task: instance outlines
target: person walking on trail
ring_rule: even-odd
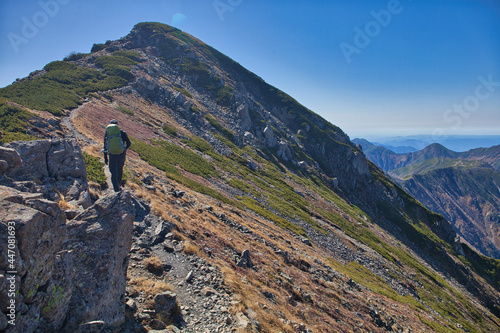
[[[112,119],[106,128],[104,138],[104,148],[103,150],[105,163],[108,164],[108,154],[109,156],[109,170],[111,174],[111,181],[115,192],[119,192],[121,190],[120,186],[122,181],[123,169],[125,162],[127,149],[132,145],[127,133],[119,128],[117,120]]]

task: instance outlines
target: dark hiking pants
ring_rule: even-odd
[[[121,190],[120,187],[122,181],[123,169],[125,161],[126,156],[126,152],[123,153],[118,155],[114,155],[110,154],[109,157],[109,170],[111,174],[111,180],[113,187],[114,191],[117,192]]]

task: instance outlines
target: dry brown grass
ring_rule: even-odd
[[[135,195],[139,197],[141,197],[140,194],[141,191],[143,191],[142,187],[137,184],[133,183],[129,184],[129,186],[130,190],[134,192],[134,196]]]
[[[183,253],[187,254],[188,255],[196,255],[200,257],[202,256],[200,249],[192,242],[190,241],[185,241],[183,244]]]
[[[63,210],[71,210],[76,208],[75,206],[64,200],[59,200],[58,203],[59,207]]]
[[[157,201],[157,196],[152,192],[130,181],[129,186],[130,190],[133,191],[136,196],[139,197],[143,199],[152,205],[153,201]]]
[[[59,198],[58,203],[59,207],[63,210],[70,210],[78,208],[68,202],[63,194],[54,186],[54,191],[58,194]]]
[[[159,194],[148,190],[141,186],[132,182],[128,183],[129,188],[134,194],[136,196],[148,202],[151,209],[151,213],[157,216],[166,221],[173,222],[166,208],[170,206]]]
[[[83,148],[83,151],[89,154],[90,155],[101,158],[103,158],[103,154],[101,150],[102,150],[102,146],[98,145],[90,145]]]
[[[89,188],[89,193],[92,199],[93,200],[95,201],[100,198],[102,194],[101,187],[98,183],[92,182],[88,182]]]
[[[161,275],[163,273],[164,269],[164,264],[161,259],[155,256],[152,256],[144,260],[144,265],[147,270],[152,273],[157,275]]]
[[[158,294],[167,291],[171,291],[173,290],[172,286],[167,283],[163,281],[158,281],[154,280],[144,277],[139,277],[137,278],[133,278],[129,281],[129,285],[132,286],[130,292],[131,296],[137,296],[141,294],[147,298],[149,296],[153,297]]]
[[[179,241],[185,241],[187,238],[184,234],[177,230],[174,229],[170,232],[174,235],[174,239],[175,239]]]
[[[161,200],[156,199],[152,199],[150,204],[151,208],[151,212],[155,215],[161,217],[162,219],[167,221],[171,220],[171,219],[168,213],[165,209],[166,205],[166,203]]]

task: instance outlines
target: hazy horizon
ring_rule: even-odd
[[[388,136],[380,135],[361,137],[350,137],[351,140],[358,139],[364,139],[375,145],[381,145],[387,148],[394,147],[394,148],[411,147],[417,150],[421,150],[431,144],[438,143],[450,150],[458,152],[462,152],[478,148],[488,148],[500,145],[500,135],[458,135],[440,136],[440,137],[429,135],[421,135],[396,136],[386,135]]]

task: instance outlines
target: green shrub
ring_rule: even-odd
[[[241,180],[236,178],[231,178],[227,183],[233,187],[245,193],[250,194],[256,197],[260,197],[261,193],[251,186],[245,182]]]
[[[134,30],[140,29],[152,35],[156,33],[161,33],[166,34],[179,30],[171,26],[165,24],[154,22],[143,22],[139,23],[134,26]]]
[[[180,92],[185,96],[189,98],[192,98],[192,94],[188,92],[185,88],[178,87],[174,87],[174,89]]]
[[[60,61],[56,61],[46,65],[44,69],[46,73],[31,80],[21,81],[0,89],[0,96],[6,99],[34,109],[45,110],[55,115],[61,115],[64,109],[74,108],[81,104],[83,97],[92,92],[109,90],[121,87],[127,84],[127,80],[117,76],[108,76],[96,70],[81,67],[69,62]]]
[[[208,142],[201,138],[196,136],[191,136],[188,140],[183,140],[181,141],[189,146],[193,149],[207,154],[213,157],[214,157],[215,152],[213,148]]]
[[[7,143],[15,141],[28,141],[39,140],[39,138],[24,133],[14,132],[4,132],[2,135],[4,136],[0,139],[0,143]]]
[[[83,151],[83,156],[87,173],[87,179],[100,185],[103,190],[106,186],[106,177],[104,171],[104,163],[101,162],[99,158],[93,156]]]
[[[20,133],[25,131],[27,123],[25,122],[29,119],[34,116],[29,112],[27,111],[8,104],[4,102],[0,101],[0,131],[4,133],[7,132],[11,132]]]
[[[94,62],[98,67],[102,68],[104,73],[107,75],[120,77],[128,81],[132,81],[134,77],[130,70],[129,66],[133,65],[138,62],[127,56],[117,55],[112,56],[102,56],[97,58]]]
[[[154,140],[153,142],[155,146],[147,144],[144,142],[139,140],[133,139],[133,144],[131,148],[138,153],[140,157],[161,170],[172,170],[172,166],[178,165],[183,169],[189,172],[206,178],[213,177],[220,177],[214,166],[199,155],[189,150],[168,142],[159,140]]]
[[[212,75],[208,65],[198,60],[185,57],[181,65],[181,69],[187,74],[196,77],[196,82],[198,86],[207,90],[215,92],[221,84],[220,78],[216,75]]]
[[[113,52],[113,56],[119,56],[126,57],[134,61],[138,62],[142,61],[141,55],[137,52],[133,51],[120,50],[118,51]]]
[[[86,53],[72,53],[63,59],[63,61],[76,61],[83,58],[89,54]]]
[[[121,77],[129,82],[133,80],[135,76],[131,73],[130,69],[124,66],[105,66],[103,71],[106,75],[113,76]]]
[[[99,51],[107,47],[106,46],[105,44],[93,44],[92,48],[91,49],[91,53],[94,53]]]
[[[128,115],[133,116],[135,112],[130,109],[124,106],[120,105],[117,107],[116,108],[117,110]]]
[[[161,170],[165,171],[167,177],[173,179],[197,192],[208,195],[220,201],[242,209],[242,205],[226,197],[219,192],[203,185],[182,175],[176,165],[189,172],[205,177],[213,176],[218,178],[219,176],[214,167],[203,159],[198,154],[164,141],[154,141],[158,146],[153,146],[131,137],[133,144],[131,148],[138,153],[140,157],[151,165]]]
[[[177,136],[177,131],[175,127],[168,124],[164,124],[162,128],[164,132],[165,133],[170,136]]]
[[[199,108],[195,105],[193,105],[195,104],[191,105],[190,110],[195,113],[200,113],[200,112]]]
[[[234,90],[233,88],[227,85],[223,85],[225,86],[218,90],[216,98],[218,104],[224,106],[228,106],[230,105],[230,101],[233,96]]]
[[[253,199],[246,197],[239,197],[244,206],[267,219],[273,222],[280,227],[284,229],[287,229],[298,235],[303,236],[307,236],[307,235],[303,228],[292,223],[281,217],[280,217],[273,213]]]
[[[68,76],[67,72],[70,71],[74,71],[78,69],[78,66],[75,64],[62,61],[55,61],[49,63],[45,65],[43,69],[48,72],[63,71],[60,73],[64,73]]]
[[[223,135],[224,137],[232,142],[234,142],[235,141],[233,133],[225,127],[220,124],[215,118],[208,114],[205,117],[212,127],[213,127]]]
[[[126,56],[118,55],[106,55],[96,58],[94,62],[97,67],[104,68],[108,66],[109,67],[122,66],[129,66],[137,64],[137,61],[134,60]]]
[[[8,104],[0,100],[0,131],[3,137],[0,139],[0,143],[6,143],[21,140],[26,141],[30,141],[38,138],[25,134],[27,127],[27,122],[33,115],[27,111]]]
[[[189,75],[196,75],[201,77],[206,76],[210,76],[210,70],[206,64],[197,60],[189,58],[186,57],[183,61],[181,65],[182,70]]]

